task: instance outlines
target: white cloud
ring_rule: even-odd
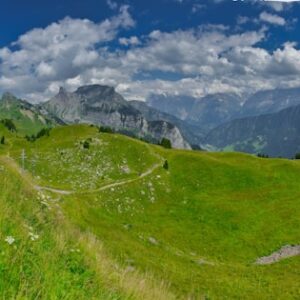
[[[53,67],[50,65],[42,61],[36,68],[36,71],[39,77],[50,77],[55,75],[55,71]]]
[[[298,1],[299,3],[299,0],[265,0],[260,2],[268,6],[277,12],[279,12],[288,9],[292,7],[292,5],[297,4]]]
[[[108,0],[106,1],[108,6],[110,9],[115,10],[118,8],[118,4],[115,2],[111,0]]]
[[[141,43],[138,37],[134,36],[133,36],[129,38],[119,38],[119,43],[122,45],[127,46],[131,46],[129,45],[135,46],[141,44]]]
[[[71,91],[84,84],[105,84],[114,86],[129,99],[143,99],[153,93],[198,96],[218,92],[233,92],[244,94],[265,88],[295,86],[300,84],[300,53],[296,44],[287,43],[272,53],[258,46],[267,36],[264,28],[257,31],[248,31],[241,33],[232,33],[227,26],[209,24],[195,29],[166,32],[156,30],[141,38],[134,36],[127,38],[121,36],[121,30],[132,27],[135,23],[128,11],[128,7],[122,7],[116,16],[99,23],[86,20],[67,18],[43,28],[34,29],[21,36],[14,44],[12,48],[7,47],[0,49],[0,91],[9,90],[33,101],[45,100],[57,92],[61,84]],[[121,46],[115,49],[110,48],[108,42],[113,42],[114,46],[119,42]],[[127,48],[122,46],[132,46]]]
[[[98,24],[86,19],[78,19],[66,18],[58,22],[53,23],[45,28],[36,28],[24,34],[15,42],[12,51],[7,47],[0,49],[0,75],[2,79],[0,82],[0,90],[13,89],[14,92],[25,95],[34,91],[40,95],[45,91],[47,95],[49,85],[54,82],[62,82],[74,77],[83,72],[94,64],[98,65],[105,64],[105,49],[106,43],[115,39],[121,29],[128,29],[136,24],[130,15],[128,6],[122,6],[119,10],[119,14]],[[17,83],[15,85],[11,84],[13,80]]]
[[[261,21],[262,21],[275,25],[282,26],[286,25],[286,23],[285,19],[277,15],[268,13],[266,12],[262,12],[259,17]]]

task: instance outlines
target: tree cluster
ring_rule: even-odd
[[[49,136],[50,134],[51,128],[42,128],[36,135],[32,135],[30,136],[26,135],[25,137],[28,141],[33,142],[40,138],[44,136]]]

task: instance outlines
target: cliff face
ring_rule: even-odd
[[[173,148],[182,149],[191,149],[191,147],[182,137],[180,130],[175,126],[165,121],[151,121],[146,124],[145,133],[148,133],[156,139],[160,140],[162,136],[170,140]]]
[[[202,133],[201,127],[192,125],[172,115],[158,110],[152,107],[148,106],[146,102],[138,101],[130,101],[130,104],[140,111],[143,115],[148,121],[164,121],[172,124],[179,129],[179,132],[190,145],[195,145],[199,146],[203,140],[204,136],[203,131]]]
[[[43,105],[46,110],[55,115],[67,123],[88,123],[105,126],[109,126],[117,130],[125,130],[136,134],[141,137],[148,136],[158,141],[165,137],[171,140],[173,147],[178,148],[185,148],[190,149],[189,145],[184,139],[179,129],[175,126],[165,121],[161,121],[155,124],[147,120],[143,113],[137,109],[127,101],[111,87],[98,85],[92,85],[81,87],[72,93],[70,93],[61,88],[58,94]]]

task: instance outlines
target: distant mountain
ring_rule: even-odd
[[[260,91],[254,94],[247,99],[242,108],[239,115],[244,117],[249,116],[255,116],[263,114],[277,112],[286,108],[300,104],[300,88],[289,88],[285,89],[276,89],[272,90]]]
[[[148,121],[155,121],[162,120],[173,124],[178,127],[184,138],[192,145],[199,145],[204,138],[204,134],[202,130],[198,126],[194,126],[172,115],[158,110],[152,107],[148,106],[146,102],[138,101],[130,101],[130,104],[140,111],[143,115]]]
[[[67,123],[88,123],[105,126],[109,126],[120,131],[128,131],[133,133],[142,137],[149,136],[157,140],[159,140],[164,137],[171,140],[173,147],[178,148],[190,148],[189,144],[185,141],[179,129],[175,126],[166,121],[162,120],[158,122],[153,123],[145,118],[142,113],[115,91],[113,87],[98,85],[90,85],[78,88],[75,92],[68,92],[62,88],[56,96],[43,104],[44,109],[61,119]]]
[[[184,96],[175,96],[153,95],[147,99],[147,103],[152,107],[164,112],[175,116],[180,119],[185,121],[192,125],[199,127],[206,133],[213,128],[236,117],[241,109],[242,102],[240,97],[235,94],[220,94],[214,94],[208,95],[202,98],[196,98]]]
[[[36,133],[43,128],[51,126],[59,122],[59,120],[49,115],[46,115],[44,111],[37,107],[23,100],[17,98],[13,95],[9,93],[5,93],[0,100],[0,120],[7,119],[11,119],[16,126],[18,131],[23,134],[31,135]]]
[[[206,143],[218,149],[225,150],[240,151],[252,153],[262,153],[274,156],[293,157],[295,153],[300,152],[300,105],[288,108],[276,113],[237,119],[213,129],[206,137],[205,142]]]

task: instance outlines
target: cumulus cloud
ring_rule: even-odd
[[[118,4],[115,2],[111,0],[108,0],[106,1],[108,6],[110,9],[115,10],[118,8]]]
[[[117,15],[100,23],[96,23],[86,19],[75,19],[67,18],[43,28],[34,29],[24,34],[10,47],[0,48],[0,88],[2,92],[8,90],[32,101],[46,100],[58,91],[59,86],[63,85],[68,89],[73,90],[84,84],[105,84],[114,86],[128,99],[144,99],[153,93],[194,96],[199,97],[209,93],[230,92],[245,94],[261,89],[300,85],[300,52],[294,43],[285,43],[282,47],[271,52],[258,46],[267,39],[266,30],[263,28],[257,31],[233,32],[227,26],[211,24],[188,30],[179,30],[171,32],[154,31],[140,38],[135,36],[127,37],[122,36],[122,30],[131,28],[135,23],[130,14],[128,6],[122,6]],[[110,47],[111,42],[115,47]]]
[[[262,12],[259,17],[261,21],[262,21],[275,25],[282,26],[286,25],[286,23],[285,19],[277,15],[268,13],[266,12]]]
[[[128,46],[133,45],[135,46],[141,44],[141,43],[138,37],[134,36],[133,36],[129,38],[119,38],[119,42],[121,45]]]
[[[119,10],[118,15],[99,23],[95,23],[87,19],[78,19],[66,18],[58,22],[53,23],[45,28],[39,28],[31,30],[23,35],[13,44],[13,48],[7,47],[0,49],[0,74],[2,79],[0,82],[0,87],[1,91],[9,89],[14,85],[14,91],[20,94],[26,94],[36,90],[37,95],[45,91],[49,91],[48,87],[55,82],[59,82],[63,83],[66,79],[73,78],[83,72],[94,64],[100,65],[105,63],[106,57],[106,43],[115,39],[121,29],[127,29],[133,27],[135,23],[130,14],[128,6],[122,6]]]
[[[268,6],[274,10],[278,12],[288,9],[292,7],[292,5],[297,4],[298,1],[299,3],[299,0],[266,0],[262,2],[263,4]]]

